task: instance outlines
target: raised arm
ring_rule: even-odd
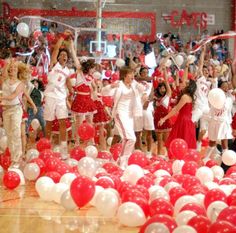
[[[166,87],[166,95],[170,97],[172,94],[172,93],[168,80],[168,76],[167,72],[166,67],[163,68],[164,74],[164,80]]]
[[[167,120],[178,113],[185,104],[190,102],[190,98],[192,98],[187,95],[183,95],[178,103],[164,118],[160,119],[159,123],[157,124],[161,125]]]
[[[199,61],[198,69],[197,73],[198,77],[203,75],[202,71],[203,69],[205,55],[206,49],[206,45],[204,45],[202,49],[202,50]]]
[[[69,46],[70,50],[74,63],[77,70],[80,69],[81,69],[81,65],[79,59],[78,60],[77,56],[73,40],[71,39],[70,38],[70,42]]]

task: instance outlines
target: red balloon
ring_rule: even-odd
[[[112,74],[112,71],[110,70],[106,70],[105,72],[105,76],[110,78]]]
[[[39,158],[45,162],[50,158],[53,158],[54,156],[54,152],[50,149],[46,149],[42,151],[39,153]]]
[[[55,183],[59,183],[60,181],[60,179],[62,175],[55,171],[52,171],[48,172],[44,175],[50,177],[54,182]]]
[[[38,40],[39,37],[43,35],[42,34],[41,30],[36,30],[35,32],[34,30],[33,36],[35,40]]]
[[[3,154],[0,155],[0,165],[4,168],[2,169],[6,170],[10,167],[11,163],[11,157],[7,156],[3,153]]]
[[[206,216],[206,210],[200,205],[196,203],[189,203],[185,205],[181,208],[180,212],[187,210],[193,211],[194,212],[198,215]]]
[[[138,185],[142,185],[148,189],[149,188],[153,185],[155,184],[154,180],[153,180],[147,176],[146,175],[142,177],[137,181],[136,185],[137,184]]]
[[[78,161],[82,158],[86,156],[86,154],[84,150],[78,146],[76,147],[74,147],[70,152],[70,158],[76,159]]]
[[[122,194],[126,192],[127,190],[131,190],[134,189],[134,185],[133,185],[126,181],[122,181],[124,182],[121,182],[119,187],[118,190],[118,191],[122,197]]]
[[[181,197],[185,195],[187,195],[187,194],[186,190],[181,187],[177,187],[179,186],[173,188],[169,191],[170,201],[173,206],[177,200]]]
[[[217,189],[212,189],[207,192],[204,199],[204,205],[206,209],[212,202],[216,201],[220,201],[227,202],[227,197],[225,193],[219,189],[215,188]]]
[[[197,163],[199,163],[199,162],[201,159],[201,155],[197,150],[193,149],[188,149],[188,150],[183,159],[185,161],[193,161]]]
[[[170,143],[170,147],[169,150],[170,150],[172,155],[177,159],[182,160],[186,154],[188,150],[188,146],[186,142],[182,139],[179,138],[175,139]]]
[[[117,160],[120,156],[122,151],[122,147],[123,148],[121,143],[116,143],[118,144],[115,144],[110,147],[110,151],[112,155],[114,160],[117,161]]]
[[[0,59],[0,68],[3,68],[5,65],[5,60],[4,59]]]
[[[111,77],[111,81],[114,82],[118,80],[119,80],[119,74],[117,73],[113,73]]]
[[[93,197],[95,193],[95,183],[89,178],[84,176],[80,176],[73,180],[73,181],[71,184],[70,189],[71,195],[73,199],[79,208],[80,208],[86,205]]]
[[[157,170],[161,170],[159,169],[165,170],[169,173],[172,174],[172,164],[167,162],[168,161],[162,160],[160,160],[156,162],[154,166],[154,171],[151,173],[153,173]]]
[[[114,101],[113,97],[109,96],[102,96],[102,100],[105,106],[110,107],[110,108],[113,107],[113,103]]]
[[[207,217],[200,215],[198,215],[193,217],[188,221],[187,225],[188,225],[194,228],[197,232],[198,233],[207,233],[209,228],[211,224],[211,222]]]
[[[236,181],[232,179],[227,177],[228,178],[224,178],[219,181],[219,185],[236,185]]]
[[[183,181],[182,186],[185,190],[189,192],[189,191],[191,192],[192,187],[197,186],[195,185],[199,185],[201,184],[199,179],[197,177],[193,176],[188,176],[190,177],[185,177],[187,178]]]
[[[57,169],[58,164],[62,163],[60,162],[62,161],[58,158],[52,157],[50,158],[48,158],[45,164],[46,170],[48,172],[52,171],[56,171]]]
[[[218,165],[216,161],[210,159],[210,160],[207,161],[205,165],[206,166],[210,168],[216,165]]]
[[[112,154],[110,152],[106,151],[99,151],[97,157],[98,159],[111,160],[112,158]]]
[[[34,77],[38,75],[38,72],[37,67],[31,67],[31,75]]]
[[[104,163],[102,167],[109,173],[109,174],[120,170],[120,168],[119,167],[112,163],[105,163],[105,165]]]
[[[78,129],[78,134],[80,138],[84,141],[86,141],[90,139],[94,138],[95,134],[95,128],[90,124],[86,122],[85,122],[81,124]]]
[[[52,145],[51,147],[51,144],[49,140],[45,138],[42,138],[37,142],[36,147],[39,152],[41,152],[46,149],[51,149]]]
[[[150,203],[150,215],[151,217],[156,215],[159,214],[165,214],[170,216],[174,216],[173,215],[174,210],[172,204],[163,198],[159,198],[154,200]]]
[[[217,221],[213,223],[209,228],[207,233],[235,233],[236,231],[236,230],[235,226],[230,223],[226,221]]]
[[[188,174],[193,176],[195,175],[198,168],[198,164],[196,162],[192,161],[186,161],[183,166],[182,169],[182,174]]]
[[[228,170],[227,169],[226,176],[227,176],[233,173],[236,173],[236,165],[231,166]]]
[[[234,225],[235,227],[236,223],[236,206],[231,206],[227,207],[221,211],[217,219],[217,221],[226,221]]]
[[[115,186],[114,182],[111,178],[107,176],[102,176],[104,177],[100,177],[96,182],[96,185],[99,186],[103,187],[104,189],[109,188],[114,188]]]
[[[3,183],[6,188],[11,189],[15,189],[20,183],[20,178],[19,174],[13,171],[8,171],[4,174],[3,179]]]
[[[204,194],[204,195],[208,192],[208,188],[207,187],[200,184],[197,184],[191,187],[192,186],[190,186],[187,191],[188,191],[188,194],[191,195],[200,194]],[[194,178],[196,178],[195,176]]]
[[[139,151],[136,151],[132,153],[128,160],[128,165],[130,165],[134,164],[138,165],[143,168],[148,165],[148,160],[146,156],[143,152]]]
[[[236,206],[236,189],[234,189],[228,197],[227,200],[228,205],[231,206],[231,205]]]
[[[139,232],[140,233],[145,233],[145,231],[148,225],[152,224],[150,223],[154,223],[156,222],[165,224],[165,226],[167,226],[170,232],[174,232],[173,231],[177,226],[176,221],[171,217],[167,215],[161,214],[160,215],[156,215],[147,220],[146,222],[141,228]]]
[[[63,162],[62,162],[58,164],[56,168],[56,173],[57,171],[60,175],[64,175],[64,174],[72,172],[72,171],[71,167],[67,164]]]
[[[163,187],[167,185],[168,183],[172,182],[176,182],[176,181],[173,177],[167,176],[163,176],[163,178],[159,183],[159,185]]]
[[[40,174],[39,177],[42,176],[45,172],[46,168],[45,164],[43,160],[39,158],[35,158],[31,160],[30,159],[30,163],[35,163],[39,166],[40,170]]]
[[[136,184],[134,187],[134,189],[140,192],[144,195],[147,200],[149,200],[150,195],[149,194],[148,190],[145,186]]]

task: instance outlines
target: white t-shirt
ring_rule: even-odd
[[[207,78],[203,76],[199,78],[196,83],[197,85],[197,89],[195,93],[196,97],[195,107],[200,108],[201,110],[210,108],[209,107],[208,100],[208,94],[210,90],[211,86],[211,82],[206,79]]]
[[[65,99],[67,95],[66,82],[66,80],[70,74],[70,70],[66,67],[63,68],[59,63],[56,63],[56,64],[49,73],[48,76],[48,84],[47,84],[45,92],[44,91],[45,96],[51,97],[59,99]]]

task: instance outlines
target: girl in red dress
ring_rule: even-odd
[[[99,139],[100,149],[102,150],[106,150],[106,139],[104,135],[105,125],[109,123],[111,119],[106,110],[106,108],[103,102],[103,99],[101,93],[100,94],[102,87],[102,83],[101,81],[97,81],[97,86],[98,92],[97,97],[98,95],[98,99],[94,101],[96,106],[97,111],[94,115],[93,118],[93,122],[99,129]]]
[[[166,140],[168,136],[171,129],[171,124],[170,120],[167,120],[164,124],[160,125],[158,124],[159,120],[169,113],[170,109],[171,88],[168,82],[167,71],[166,73],[166,68],[162,68],[164,69],[164,81],[163,83],[159,83],[157,87],[154,92],[154,120],[155,131],[157,132],[157,154],[159,155],[163,154],[162,149],[163,151],[163,144]]]
[[[196,140],[195,125],[192,121],[192,113],[193,105],[195,97],[195,93],[197,88],[196,82],[190,79],[189,83],[182,92],[178,103],[165,117],[161,118],[158,124],[161,126],[169,119],[177,113],[179,113],[176,121],[165,144],[168,149],[171,142],[171,141],[177,138],[180,138],[186,141],[188,145],[188,147],[192,149],[196,149]]]

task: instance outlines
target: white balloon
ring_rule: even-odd
[[[154,223],[152,223],[147,226],[144,233],[170,233],[169,229],[165,224],[156,222]]]
[[[116,61],[115,65],[120,68],[124,66],[125,66],[125,61],[123,59],[119,58],[116,60]]]
[[[197,215],[195,212],[188,210],[184,210],[186,211],[183,211],[177,214],[176,218],[175,219],[178,225],[178,226],[183,225],[187,225],[188,221],[193,218],[193,217]]]
[[[118,209],[119,204],[119,200],[114,192],[104,189],[106,190],[101,191],[96,197],[95,202],[95,206],[96,208],[103,216],[108,217],[113,217],[115,216]]]
[[[179,67],[183,64],[184,60],[183,56],[179,54],[176,56],[175,55],[175,59],[174,57],[176,63]]]
[[[95,206],[95,203],[97,195],[104,190],[104,188],[100,186],[97,186],[96,184],[95,189],[95,193],[93,197],[90,201],[89,203],[93,206]]]
[[[198,200],[192,196],[188,195],[185,195],[181,197],[175,202],[174,209],[175,215],[179,213],[183,206],[189,203],[198,203]]]
[[[13,171],[17,173],[19,175],[20,179],[20,186],[25,185],[25,178],[23,173],[20,169],[16,168],[9,168],[8,171]]]
[[[63,183],[68,185],[69,186],[70,186],[72,182],[77,176],[73,173],[67,173],[63,175],[60,179],[60,183]]]
[[[236,190],[236,185],[220,185],[219,188],[221,190],[227,195],[225,196],[229,196],[232,192],[235,188]]]
[[[54,201],[59,204],[61,200],[62,195],[65,191],[69,189],[69,186],[67,184],[61,183],[56,183],[53,187],[51,193],[52,191],[52,197],[53,201]]]
[[[219,187],[220,186],[216,183],[212,181],[208,181],[210,182],[205,182],[204,185],[210,190],[214,189]]]
[[[25,165],[24,170],[24,175],[27,180],[33,181],[37,179],[39,177],[40,173],[40,167],[35,163],[29,163]]]
[[[96,174],[97,167],[96,163],[94,159],[89,157],[84,157],[80,159],[78,163],[78,170],[80,174],[91,178]]]
[[[191,64],[195,62],[196,58],[194,55],[188,55],[187,59],[189,62],[189,64]]]
[[[185,162],[182,160],[175,160],[172,165],[172,168],[173,174],[182,174],[182,168]]]
[[[76,159],[70,158],[66,160],[65,163],[69,165],[71,167],[78,166],[78,161]]]
[[[113,138],[114,137],[109,137],[107,140],[107,145],[110,146],[111,146]]]
[[[146,218],[144,213],[140,206],[132,202],[126,202],[122,204],[119,206],[117,215],[119,223],[120,223],[125,226],[132,227],[137,227],[142,225],[146,222]]]
[[[181,225],[183,226],[178,226],[177,229],[176,227],[172,233],[197,233],[197,232],[193,227],[186,225]]]
[[[232,150],[226,150],[222,155],[222,160],[225,165],[230,166],[235,165],[236,163],[236,153]]]
[[[168,201],[170,200],[169,194],[167,192],[163,187],[160,186],[156,186],[159,188],[153,190],[150,195],[150,202],[151,202],[156,199],[161,198],[163,198]]]
[[[26,154],[26,160],[27,162],[35,158],[38,158],[39,154],[38,150],[34,149],[29,149]]]
[[[198,194],[193,195],[194,199],[195,197],[199,205],[200,204],[202,206],[204,206],[204,203],[205,195],[200,193]]]
[[[69,189],[67,190],[62,194],[61,198],[60,203],[65,209],[69,210],[73,210],[77,208],[77,206],[74,201],[72,197]]]
[[[200,180],[202,184],[205,184],[206,182],[213,181],[214,179],[214,174],[212,170],[209,167],[203,166],[199,168],[198,168],[195,175]]]
[[[3,138],[1,137],[6,136],[6,133],[4,128],[0,127],[0,138]]]
[[[96,71],[93,73],[93,77],[97,80],[100,80],[102,78],[102,74],[100,72]]]
[[[31,125],[34,131],[35,131],[40,127],[40,123],[39,123],[38,119],[33,119],[31,123]]]
[[[29,35],[29,28],[27,24],[23,22],[22,22],[18,24],[16,29],[19,35],[20,35],[24,37],[28,37]]]
[[[179,187],[181,185],[179,183],[175,182],[171,182],[167,183],[164,187],[164,188],[168,193],[172,188],[176,187]]]
[[[42,177],[41,177],[36,181],[35,188],[37,192],[42,200],[49,201],[53,200],[52,194],[52,190],[55,184],[51,178],[44,176]]]
[[[211,168],[212,172],[213,170],[214,177],[218,179],[219,180],[221,180],[224,176],[224,172],[223,168],[217,165],[216,165],[212,167]]]
[[[161,169],[160,169],[156,171],[155,170],[154,174],[156,177],[169,176],[170,177],[171,176],[170,173],[165,170]]]
[[[142,168],[140,166],[133,164],[129,166],[125,169],[125,170],[122,177],[123,181],[127,181],[132,184],[135,185],[136,183],[140,178],[144,176],[144,172]]]
[[[6,150],[7,146],[7,136],[4,136],[0,138],[0,147],[4,152]]]
[[[90,157],[94,159],[97,157],[98,153],[98,151],[96,147],[91,145],[87,146],[85,149],[85,153],[87,157]]]
[[[208,100],[211,105],[215,108],[218,109],[222,109],[224,107],[226,99],[226,95],[225,95],[224,91],[219,88],[214,88],[210,90],[208,96]]]
[[[170,67],[172,65],[172,61],[169,59],[168,59],[165,64],[166,67]]]
[[[229,206],[224,202],[220,201],[216,201],[214,202],[213,202],[208,206],[207,211],[207,217],[212,221],[210,222],[214,222],[216,221],[218,216],[221,211],[227,207]]]

